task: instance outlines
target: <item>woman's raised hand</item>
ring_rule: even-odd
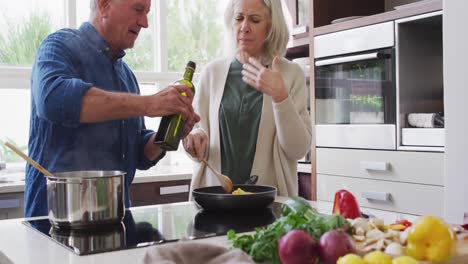
[[[285,86],[279,67],[279,60],[277,56],[273,60],[271,69],[265,67],[257,60],[252,57],[249,58],[247,63],[244,63],[242,73],[243,77],[243,81],[258,90],[272,97],[273,101],[277,103],[281,102],[288,97],[288,92]]]

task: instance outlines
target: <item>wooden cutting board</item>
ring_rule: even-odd
[[[468,264],[468,240],[459,240],[457,246],[457,253],[455,256],[454,255],[450,261],[442,263],[443,264]],[[430,264],[430,262],[420,262],[420,264]]]
[[[448,262],[445,263],[449,264],[468,264],[468,240],[458,240],[457,249],[457,254]]]
[[[466,239],[457,241],[457,253],[452,257],[450,261],[437,264],[468,264],[468,237],[467,235]],[[419,261],[420,264],[431,264],[432,262],[423,261]],[[365,255],[364,253],[360,255]]]

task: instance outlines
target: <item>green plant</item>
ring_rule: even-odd
[[[350,100],[351,98],[352,106],[352,111],[361,112],[377,112],[382,111],[383,107],[383,100],[382,96],[378,95],[351,95]]]
[[[214,15],[218,13],[216,9],[218,5],[216,0],[196,0],[194,1],[168,1],[167,5],[168,15],[167,23],[168,33],[168,66],[169,70],[179,72],[183,70],[188,60],[196,61],[199,66],[205,64],[220,54],[221,41],[223,30],[222,26],[218,21],[218,16]],[[153,70],[154,56],[153,39],[159,36],[154,36],[147,31],[149,30],[143,30],[134,47],[126,52],[125,61],[133,70],[148,71]],[[153,24],[154,15],[149,15],[149,24]]]
[[[5,30],[4,35],[0,35],[0,63],[11,65],[32,65],[37,49],[42,41],[52,30],[52,24],[49,19],[51,15],[46,12],[42,12],[38,13],[33,13],[22,23],[16,24],[14,18],[5,18],[8,26]]]
[[[16,142],[11,139],[7,137],[3,139],[0,139],[0,151],[3,155],[3,161],[7,163],[14,162],[18,162],[23,161],[21,157],[9,148],[5,146],[4,142],[9,142],[13,145],[18,148],[23,152],[27,152],[28,147],[26,146],[19,146]]]
[[[154,70],[153,64],[154,66],[153,45],[153,36],[150,34],[149,29],[143,29],[140,33],[140,35],[137,40],[134,47],[132,49],[126,50],[126,55],[124,58],[124,60],[129,66],[132,70],[141,71],[150,71]],[[152,24],[153,18],[152,12],[148,19],[149,24]]]
[[[352,79],[373,80],[385,80],[386,78],[386,74],[384,70],[386,67],[384,62],[379,60],[375,60],[377,61],[372,61],[360,62],[351,64],[350,71],[350,75]]]
[[[197,65],[203,65],[220,55],[223,32],[223,28],[218,19],[219,11],[216,9],[218,5],[217,0],[196,0],[192,1],[167,1],[168,18],[167,22],[168,26],[168,42],[169,70],[174,71],[180,71],[184,69],[188,60],[196,61]]]

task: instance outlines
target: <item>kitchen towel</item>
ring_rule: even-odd
[[[160,246],[149,248],[144,258],[144,263],[147,264],[213,264],[254,264],[255,262],[244,252],[238,249],[228,249],[224,247],[206,243],[193,241],[180,241],[176,243],[171,243]]]
[[[409,114],[408,115],[408,122],[410,126],[420,128],[440,128],[444,127],[444,117],[443,113],[411,113]]]

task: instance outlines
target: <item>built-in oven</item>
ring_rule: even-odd
[[[315,105],[316,143],[317,147],[358,148],[363,149],[396,149],[396,101],[394,35],[393,22],[378,24],[319,36],[315,37]]]

